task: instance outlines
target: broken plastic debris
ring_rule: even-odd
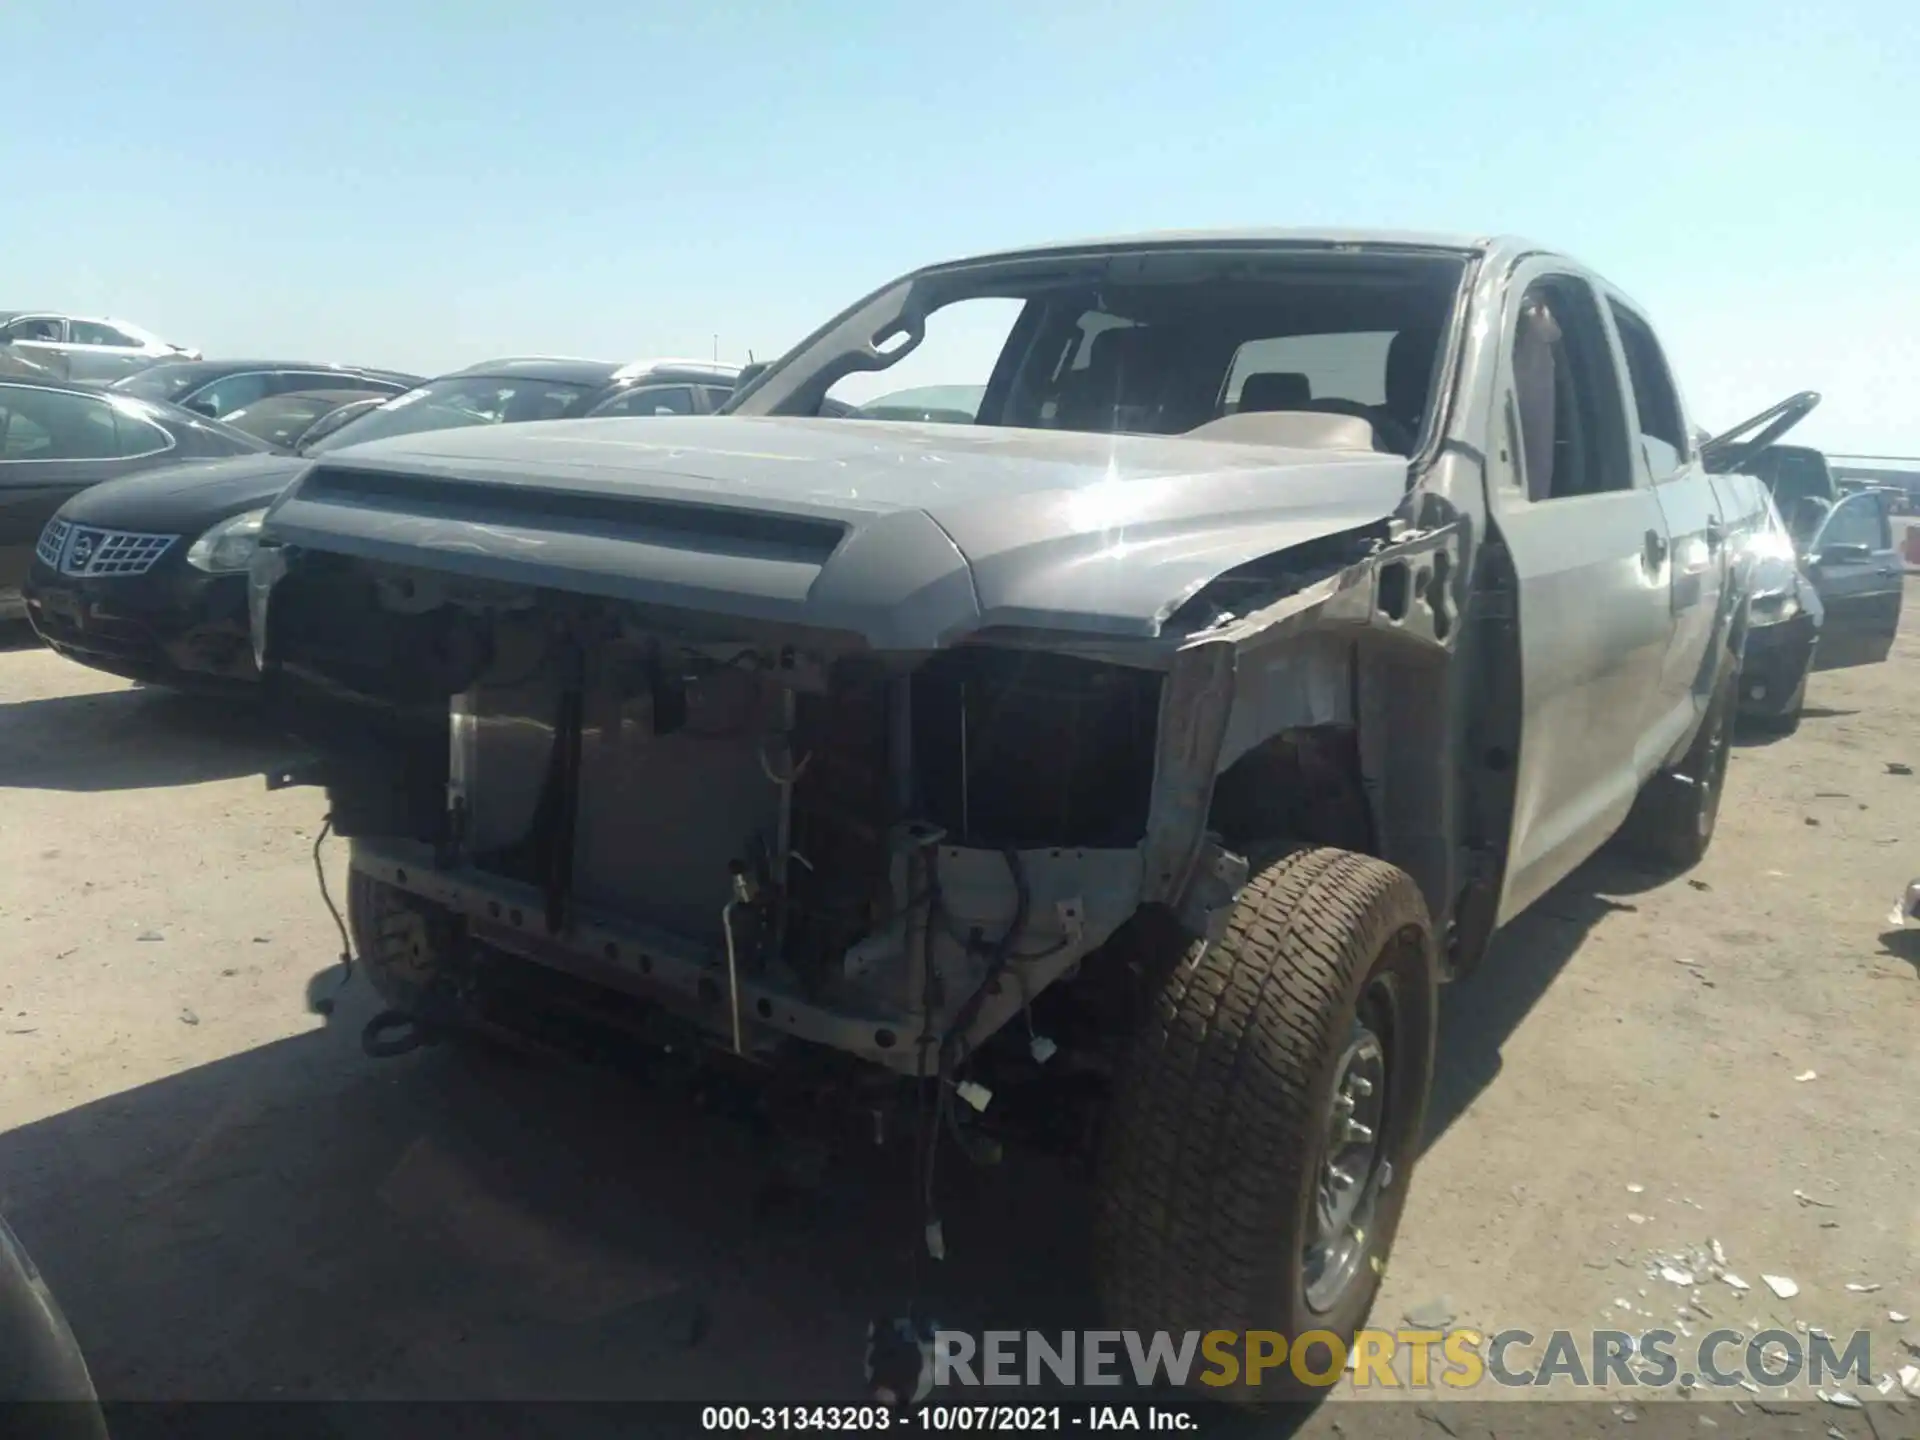
[[[1877,1393],[1884,1395],[1891,1395],[1897,1383],[1896,1379],[1893,1375],[1889,1374],[1883,1376],[1876,1386]]]
[[[1637,1195],[1643,1193],[1645,1188],[1642,1184],[1629,1182],[1625,1187],[1628,1193]]]
[[[1896,1374],[1903,1393],[1913,1398],[1920,1398],[1920,1366],[1910,1365],[1902,1366]]]
[[[1716,1238],[1709,1241],[1710,1250],[1714,1264],[1722,1266],[1726,1265],[1726,1256],[1721,1243]]]
[[[1794,1198],[1804,1205],[1819,1208],[1833,1208],[1830,1203],[1815,1199],[1799,1189],[1795,1189],[1792,1193]]]
[[[1624,1298],[1616,1297],[1613,1303],[1616,1308],[1627,1311],[1631,1311],[1633,1307],[1629,1301]]]
[[[1419,1328],[1433,1330],[1444,1329],[1454,1318],[1453,1302],[1449,1296],[1441,1295],[1413,1307],[1405,1313],[1406,1321]]]
[[[1911,1315],[1899,1311],[1890,1309],[1888,1312],[1888,1318],[1891,1323],[1899,1324],[1903,1324],[1909,1321]]]
[[[1745,1291],[1751,1288],[1747,1282],[1737,1275],[1729,1272],[1721,1277],[1724,1283],[1736,1291]]]
[[[1824,1392],[1815,1392],[1826,1402],[1842,1408],[1857,1409],[1862,1408],[1862,1402],[1846,1391],[1837,1390],[1830,1393]]]
[[[1778,1298],[1787,1299],[1794,1298],[1800,1292],[1797,1283],[1788,1277],[1772,1275],[1763,1273],[1762,1280]]]
[[[1882,1288],[1879,1283],[1867,1283],[1847,1282],[1844,1287],[1847,1291],[1855,1293],[1866,1294],[1875,1292]]]
[[[984,1112],[992,1101],[992,1091],[985,1086],[973,1081],[962,1081],[955,1085],[955,1094],[977,1112]]]
[[[1811,1081],[1817,1078],[1817,1072],[1811,1069],[1809,1069],[1795,1076],[1795,1080],[1802,1083]]]
[[[1691,1287],[1694,1283],[1694,1278],[1692,1274],[1672,1266],[1662,1266],[1658,1273],[1661,1278],[1676,1285]]]
[[[1634,1212],[1628,1212],[1627,1217],[1631,1223],[1638,1225],[1646,1223],[1648,1216]]]

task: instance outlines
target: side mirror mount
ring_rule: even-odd
[[[769,362],[752,362],[742,368],[735,382],[734,388],[736,393],[752,383],[769,368]]]
[[[206,400],[196,398],[185,402],[185,408],[208,418],[218,418],[218,412],[212,403]]]

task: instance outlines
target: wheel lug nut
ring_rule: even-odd
[[[1348,1120],[1345,1129],[1346,1139],[1350,1142],[1363,1144],[1371,1142],[1374,1138],[1374,1132],[1372,1128],[1358,1121]]]
[[[1352,1094],[1364,1098],[1372,1095],[1374,1087],[1371,1081],[1365,1077],[1360,1075],[1350,1076],[1349,1087]]]

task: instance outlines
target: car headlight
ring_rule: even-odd
[[[194,541],[185,556],[190,565],[210,573],[245,572],[248,568],[257,544],[266,507],[234,515],[212,527]]]
[[[1749,605],[1750,624],[1762,626],[1783,623],[1795,617],[1801,608],[1795,595],[1789,592],[1779,592],[1770,594],[1752,596]]]

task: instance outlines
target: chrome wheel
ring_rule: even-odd
[[[1324,1146],[1315,1188],[1313,1214],[1301,1261],[1306,1303],[1317,1312],[1329,1311],[1347,1290],[1368,1254],[1368,1234],[1380,1192],[1392,1183],[1392,1166],[1384,1157],[1388,1094],[1387,1025],[1391,1002],[1383,984],[1377,981],[1355,1020],[1353,1030],[1337,1062],[1323,1120]]]

